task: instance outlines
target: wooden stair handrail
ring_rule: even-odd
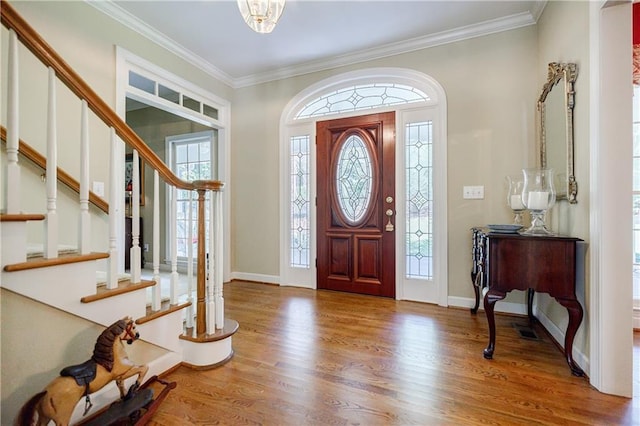
[[[57,77],[79,98],[87,101],[89,108],[107,125],[113,128],[118,136],[127,144],[137,151],[147,164],[158,172],[164,181],[180,189],[187,190],[196,190],[201,189],[219,191],[224,187],[224,182],[211,180],[188,182],[177,177],[166,165],[146,144],[62,58],[5,0],[0,0],[0,7],[1,22],[5,27],[14,30],[19,39],[44,65],[53,69]]]
[[[46,158],[41,154],[21,139],[19,139],[19,153],[21,154],[33,163],[44,170],[46,170]],[[80,183],[65,171],[59,167],[57,167],[57,176],[58,180],[77,193],[80,191]],[[109,206],[107,202],[93,192],[89,190],[89,201],[102,211],[108,214],[109,210]],[[0,125],[0,139],[6,143],[6,128]]]

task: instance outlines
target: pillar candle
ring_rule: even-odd
[[[522,210],[525,208],[523,203],[522,200],[521,195],[511,195],[510,200],[510,207],[514,210]]]
[[[533,210],[543,210],[547,209],[548,205],[548,199],[549,193],[546,191],[533,191],[528,193],[528,201],[527,205],[528,209]]]

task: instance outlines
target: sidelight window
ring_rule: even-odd
[[[310,177],[310,135],[304,135],[290,138],[290,183],[291,187],[290,212],[290,266],[297,268],[309,268],[310,264],[310,191],[309,185]]]
[[[406,223],[405,232],[406,274],[408,278],[433,279],[433,203],[432,122],[428,122],[412,123],[406,124],[405,143],[406,154],[405,158],[406,166]]]

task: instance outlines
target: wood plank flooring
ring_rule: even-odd
[[[234,281],[224,287],[226,316],[240,322],[240,328],[233,338],[234,358],[220,368],[198,372],[182,366],[166,378],[178,383],[151,421],[152,425],[525,425],[537,424],[558,425],[603,425],[640,424],[640,401],[602,394],[591,387],[587,379],[572,376],[561,352],[539,326],[534,327],[541,340],[522,339],[513,324],[527,325],[525,318],[497,314],[497,339],[494,360],[485,360],[482,355],[488,339],[487,322],[483,312],[473,316],[468,310],[436,307],[432,305],[349,294]]]

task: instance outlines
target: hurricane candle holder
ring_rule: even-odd
[[[524,205],[531,213],[531,226],[522,233],[532,235],[554,235],[547,228],[545,222],[545,216],[548,209],[552,207],[555,202],[556,195],[553,180],[553,169],[523,169],[523,174],[524,182],[522,190],[522,201]]]
[[[523,223],[522,218],[523,214],[526,209],[522,200],[522,192],[524,184],[523,176],[507,176],[506,178],[508,187],[507,196],[507,204],[512,210],[514,214],[514,218],[513,223],[517,225],[522,225]]]

